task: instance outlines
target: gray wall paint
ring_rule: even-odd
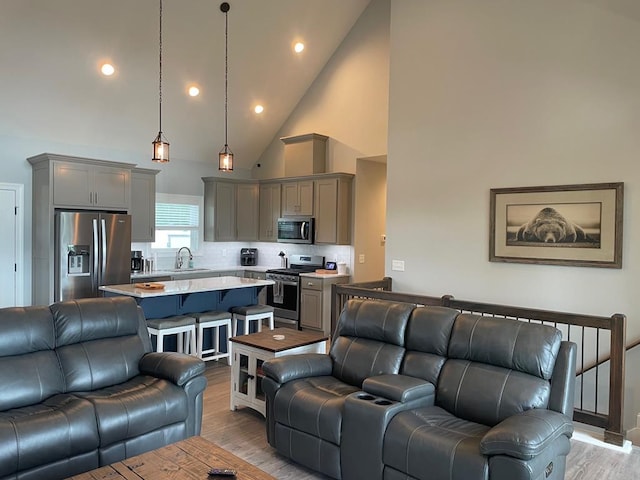
[[[279,138],[283,137],[311,133],[319,133],[330,137],[327,144],[327,172],[355,173],[357,158],[379,155],[385,155],[387,148],[389,65],[389,18],[390,0],[372,0],[370,4],[291,114],[258,161],[260,168],[254,167],[253,174],[256,178],[276,178],[284,176],[284,146]]]
[[[635,286],[640,275],[638,208],[638,180],[640,176],[638,121],[640,102],[640,63],[635,52],[640,42],[639,22],[580,1],[541,0],[534,2],[516,2],[505,0],[393,0],[391,16],[391,56],[386,273],[392,276],[397,290],[439,295],[452,294],[458,298],[601,315],[619,312],[628,315],[628,339],[640,337],[640,297]],[[611,269],[495,263],[488,262],[490,188],[625,181],[624,245],[622,270]],[[634,393],[626,408],[626,424],[631,426],[640,407],[638,371],[627,369],[627,388]],[[405,272],[390,271],[394,258],[406,261]]]

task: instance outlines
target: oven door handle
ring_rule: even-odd
[[[282,281],[275,279],[269,279],[278,282],[279,282],[283,285],[292,286],[298,286],[298,282]],[[270,286],[272,286],[271,284]]]

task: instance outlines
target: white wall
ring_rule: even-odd
[[[278,138],[310,133],[317,133],[328,136],[327,172],[340,172],[355,173],[356,158],[385,154],[387,150],[387,140],[389,57],[389,0],[372,0],[343,42],[258,161],[260,168],[254,167],[252,174],[255,178],[278,178],[284,176],[284,145]]]
[[[386,272],[393,277],[395,290],[437,295],[452,294],[458,298],[609,316],[617,311],[628,315],[628,338],[640,337],[640,299],[636,285],[640,275],[638,205],[640,135],[638,131],[640,112],[640,61],[636,52],[640,41],[639,22],[578,0],[540,0],[533,2],[506,0],[393,0],[391,10],[391,55]],[[616,269],[493,263],[488,261],[490,188],[608,182],[625,181],[623,269]],[[628,391],[636,392],[627,402],[625,426],[631,427],[640,408],[638,369],[627,368]],[[405,272],[390,271],[392,259],[406,260]]]

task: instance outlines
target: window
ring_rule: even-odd
[[[194,253],[198,249],[200,241],[200,230],[203,199],[198,196],[167,194],[157,193],[156,198],[156,236],[151,248],[156,250],[169,249],[173,250],[188,246]]]

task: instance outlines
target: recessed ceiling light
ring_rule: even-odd
[[[264,109],[265,108],[261,105],[256,105],[254,108],[254,110],[256,114],[260,114],[263,113]]]
[[[194,97],[198,96],[200,92],[200,89],[196,86],[190,86],[188,90],[188,92],[189,96]]]
[[[101,70],[102,74],[106,76],[110,76],[114,74],[115,70],[114,66],[108,63],[106,63],[101,66]]]
[[[300,53],[304,50],[305,46],[304,43],[300,42],[296,42],[294,46],[294,50],[296,53]]]

